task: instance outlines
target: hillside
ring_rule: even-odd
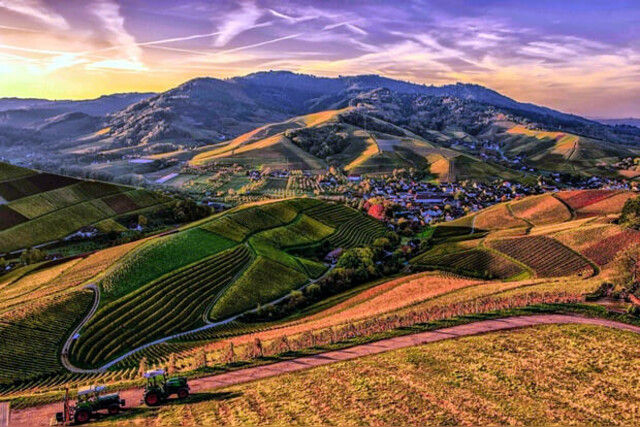
[[[613,261],[617,253],[640,239],[640,233],[625,228],[612,222],[620,212],[626,200],[636,197],[636,193],[612,190],[581,190],[534,196],[497,205],[451,222],[438,225],[433,233],[435,246],[411,261],[414,265],[425,268],[437,268],[477,277],[517,280],[523,277],[559,277],[575,275],[579,277],[587,277],[595,275]]]
[[[283,72],[265,72],[224,80],[205,78],[194,79],[164,93],[113,95],[89,101],[0,100],[0,143],[5,157],[51,171],[59,171],[72,158],[70,171],[76,175],[150,183],[177,170],[161,160],[142,166],[126,160],[142,156],[187,161],[204,152],[215,151],[217,158],[233,161],[236,155],[225,149],[250,133],[272,128],[296,130],[298,118],[316,114],[324,115],[352,107],[351,120],[346,122],[355,129],[334,129],[357,143],[344,143],[348,148],[336,153],[334,148],[314,149],[311,159],[282,139],[266,140],[260,150],[245,149],[237,154],[237,160],[250,164],[260,164],[264,156],[265,165],[289,165],[312,171],[334,161],[359,173],[410,166],[406,156],[414,145],[429,144],[464,152],[476,158],[475,165],[457,179],[503,176],[496,163],[504,163],[500,168],[520,168],[520,161],[529,167],[572,173],[618,175],[597,163],[611,164],[625,157],[637,155],[640,133],[633,127],[610,126],[543,107],[518,102],[482,86],[463,84],[436,86],[420,85],[373,75],[327,78]],[[509,129],[518,126],[579,136],[578,148],[572,150],[573,145],[553,142],[553,137],[509,133]],[[401,136],[411,139],[392,151],[374,147],[367,133],[380,131],[379,139],[391,141]],[[495,159],[480,159],[481,150],[472,148],[485,141],[502,146]],[[428,162],[435,163],[444,158],[435,168],[438,176],[448,169],[449,156],[438,151],[441,156]],[[367,127],[360,119],[365,116],[368,121]],[[228,152],[220,157],[219,148]]]
[[[430,133],[426,139],[384,120],[376,109],[362,109],[360,104],[338,110],[324,111],[257,128],[230,141],[200,148],[191,161],[191,165],[224,164],[240,164],[252,167],[268,166],[278,169],[322,170],[329,166],[339,167],[349,173],[362,174],[389,173],[395,169],[410,168],[423,171],[442,182],[468,179],[487,180],[499,178],[516,181],[527,179],[525,174],[480,159],[474,156],[442,146],[437,137]]]
[[[91,226],[103,231],[114,229],[124,230],[123,226],[113,220],[126,215],[155,210],[164,206],[171,200],[154,192],[100,182],[81,180],[64,176],[51,174],[0,163],[0,253],[10,252],[51,242],[62,239],[86,227]]]
[[[286,295],[323,275],[327,268],[312,255],[314,247],[333,248],[366,245],[386,230],[379,223],[347,207],[311,199],[293,199],[245,206],[205,219],[179,232],[113,248],[59,264],[25,267],[0,278],[0,337],[13,344],[4,348],[3,377],[0,393],[8,398],[31,395],[35,390],[53,397],[62,383],[81,385],[87,381],[131,385],[143,357],[149,365],[175,363],[186,373],[198,372],[202,351],[216,366],[216,373],[224,365],[229,342],[235,344],[235,359],[252,363],[252,343],[261,339],[265,355],[277,359],[286,349],[308,351],[311,342],[343,346],[372,334],[391,333],[398,327],[437,322],[467,313],[477,320],[478,313],[544,304],[581,303],[585,295],[594,293],[613,273],[611,263],[616,254],[638,239],[639,233],[612,223],[630,192],[596,190],[567,192],[530,197],[477,212],[472,216],[436,227],[431,248],[411,261],[414,268],[438,269],[481,278],[465,278],[451,273],[425,272],[383,281],[367,282],[317,302],[281,320],[243,318],[219,324],[215,322]],[[91,305],[91,291],[82,288],[90,282],[98,286],[97,310],[71,345],[69,358],[76,367],[99,367],[112,360],[106,372],[67,373],[54,351],[39,353],[31,365],[22,365],[19,357],[46,340],[50,348],[59,348]],[[23,340],[13,340],[22,328],[46,324],[42,333]],[[33,380],[19,385],[13,372]],[[173,334],[179,334],[169,341],[161,339]],[[144,346],[157,338],[161,343]]]
[[[347,248],[370,243],[386,231],[381,224],[350,208],[310,199],[291,199],[285,201],[242,207],[203,221],[178,233],[133,242],[62,262],[50,262],[19,268],[0,278],[0,341],[11,344],[3,347],[0,365],[0,384],[8,384],[19,378],[56,375],[64,371],[57,354],[59,348],[92,305],[92,299],[98,302],[97,312],[82,330],[80,339],[72,342],[71,359],[82,366],[98,366],[129,350],[158,338],[193,329],[247,310],[285,295],[325,274],[327,266],[316,260],[294,254],[304,248],[314,248],[326,240],[326,246]],[[45,342],[49,351],[39,353],[32,364],[21,363],[26,351]],[[24,340],[14,340],[24,328],[37,327],[40,332]],[[128,370],[111,377],[123,379],[129,376]],[[97,287],[86,288],[87,283],[95,283]],[[92,290],[98,293],[98,299],[92,298]]]
[[[369,243],[384,233],[384,227],[350,208],[309,199],[294,199],[235,210],[178,233],[152,240],[124,258],[100,282],[102,293],[98,313],[84,329],[81,339],[74,343],[71,352],[73,359],[83,366],[98,366],[113,359],[124,351],[171,334],[190,330],[208,323],[209,319],[222,320],[278,298],[322,275],[327,267],[320,262],[291,254],[290,249],[317,246],[326,239],[332,247],[348,248]],[[154,303],[166,308],[149,317],[145,315],[147,307]],[[168,320],[171,311],[184,314]],[[131,324],[137,324],[136,329],[128,328]],[[183,299],[187,293],[191,298]]]
[[[588,325],[548,325],[462,338],[408,348],[254,381],[250,383],[213,389],[205,387],[201,394],[206,397],[189,404],[189,422],[201,425],[227,425],[235,423],[269,425],[273,424],[400,425],[448,424],[457,425],[498,425],[509,424],[540,425],[552,424],[561,419],[583,423],[609,424],[623,413],[625,421],[633,425],[639,421],[638,414],[626,408],[636,407],[634,383],[636,377],[634,364],[640,339],[635,333]],[[181,405],[166,405],[156,411],[137,411],[101,421],[98,425],[150,425],[179,424],[185,420],[185,407]],[[592,390],[594,382],[606,390],[616,390],[620,396],[612,397]],[[549,405],[549,396],[553,396],[554,404]],[[581,396],[580,405],[576,403],[576,396]]]

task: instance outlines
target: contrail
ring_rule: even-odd
[[[213,57],[218,56],[229,53],[245,50],[270,44],[298,37],[303,33],[298,33],[296,34],[290,35],[270,40],[249,45],[242,46],[217,52],[208,52],[196,50],[176,48],[169,47],[163,46],[148,46],[157,49],[181,52],[194,54],[209,57]]]

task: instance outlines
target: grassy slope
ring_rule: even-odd
[[[164,205],[170,200],[163,196],[143,190],[135,190],[129,187],[119,186],[111,184],[85,181],[78,181],[74,183],[45,191],[33,190],[30,195],[12,201],[5,206],[29,219],[0,232],[0,253],[12,251],[64,238],[83,227],[96,224],[102,221],[116,217],[121,214]],[[0,175],[6,178],[0,185],[8,188],[13,185],[13,180],[22,178],[29,175],[37,175],[34,171],[0,163]],[[128,208],[117,212],[109,206],[110,197],[117,194],[128,201]]]
[[[203,425],[257,425],[290,424],[386,425],[463,424],[480,425],[523,424],[530,425],[575,423],[580,424],[636,424],[640,421],[637,394],[637,370],[633,363],[639,356],[640,337],[632,333],[582,325],[552,325],[464,338],[400,350],[217,390],[197,396],[188,405],[167,405],[158,410],[147,409],[101,421],[95,425],[159,425],[187,423]]]

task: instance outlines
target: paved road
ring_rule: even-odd
[[[70,335],[64,344],[61,353],[61,362],[66,369],[75,373],[98,373],[98,370],[86,370],[78,368],[72,365],[68,358],[69,350],[73,341],[75,336],[93,316],[97,310],[100,302],[100,289],[96,284],[92,283],[85,287],[94,291],[94,301],[92,307],[89,312],[85,317]]]
[[[340,350],[313,355],[267,365],[250,368],[202,378],[190,381],[191,389],[193,393],[239,384],[314,367],[409,347],[455,338],[531,326],[550,324],[584,324],[608,327],[640,333],[640,327],[603,319],[564,315],[547,314],[543,315],[522,316],[483,321],[388,339]],[[11,426],[29,426],[48,425],[51,418],[56,412],[61,410],[61,403],[15,411],[10,415]],[[141,401],[142,389],[131,389],[121,393],[130,405]]]

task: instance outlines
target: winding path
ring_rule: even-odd
[[[382,353],[389,351],[451,339],[533,326],[553,324],[582,324],[608,327],[640,334],[640,327],[610,320],[558,314],[542,314],[538,315],[511,317],[477,322],[392,338],[339,350],[302,357],[286,361],[239,370],[201,378],[189,381],[193,393],[235,385],[324,365]],[[50,420],[61,407],[60,402],[16,411],[11,414],[10,426],[33,426],[48,425]],[[138,402],[142,395],[143,389],[137,388],[121,392],[121,396],[128,402]]]
[[[93,305],[85,317],[72,332],[64,344],[61,353],[61,362],[66,369],[74,373],[97,373],[99,370],[88,370],[80,369],[72,365],[68,357],[70,348],[74,338],[85,325],[93,316],[97,311],[100,301],[100,288],[95,283],[91,283],[84,288],[94,290],[94,300]]]
[[[103,372],[130,356],[146,348],[194,333],[200,332],[215,327],[230,323],[249,313],[254,313],[259,309],[255,308],[238,314],[221,321],[213,322],[209,321],[208,318],[202,317],[206,324],[200,327],[190,330],[170,335],[142,345],[114,359],[100,367],[95,369],[84,369],[73,366],[68,358],[69,349],[73,338],[95,313],[98,307],[100,296],[99,288],[94,283],[86,287],[91,288],[96,292],[96,298],[94,301],[94,305],[91,310],[66,341],[61,354],[61,361],[64,367],[70,371],[76,373],[98,373]],[[332,264],[322,276],[311,280],[298,289],[300,291],[323,278],[332,271],[335,266]],[[279,298],[266,304],[276,304],[287,298],[288,294]],[[213,307],[209,305],[208,310]],[[241,270],[239,274],[245,270]],[[207,310],[203,316],[207,314]]]

